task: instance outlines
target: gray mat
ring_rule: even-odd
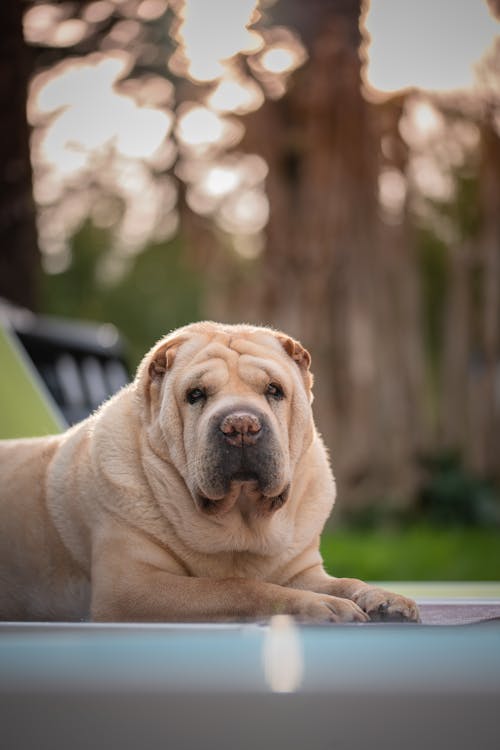
[[[457,600],[455,601],[423,601],[419,602],[419,606],[422,624],[429,625],[463,625],[495,620],[500,621],[500,601],[477,601]]]

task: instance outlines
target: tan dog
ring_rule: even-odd
[[[206,621],[264,617],[286,612],[308,621],[364,621],[370,619],[419,620],[415,602],[352,579],[336,579],[325,574],[318,547],[320,534],[334,502],[335,487],[326,452],[312,420],[310,354],[293,339],[266,328],[199,323],[182,328],[160,341],[144,359],[133,383],[119,392],[95,414],[60,436],[0,443],[0,618],[14,620],[76,620],[90,616],[95,620],[136,621]]]

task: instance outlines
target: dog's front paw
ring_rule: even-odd
[[[418,608],[415,602],[411,599],[385,590],[381,588],[366,585],[352,596],[353,601],[365,612],[367,613],[372,621],[387,621],[400,622],[404,621],[413,622],[420,622],[420,618]]]
[[[366,622],[370,619],[354,601],[334,596],[303,591],[295,599],[291,613],[298,617],[299,621],[306,622],[333,622],[337,623]]]

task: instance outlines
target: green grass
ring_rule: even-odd
[[[38,373],[17,339],[12,333],[0,325],[0,439],[40,436],[59,433],[64,428],[64,424],[53,403]]]
[[[354,577],[368,580],[477,581],[500,581],[500,529],[440,528],[420,525],[396,530],[378,530],[342,529],[324,532],[321,547],[327,571],[331,574],[340,577]]]

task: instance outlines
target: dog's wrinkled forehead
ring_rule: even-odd
[[[184,373],[185,377],[201,378],[206,375],[210,375],[219,380],[221,386],[234,375],[243,380],[249,380],[285,376],[287,362],[281,345],[269,334],[258,334],[248,337],[218,333],[213,336],[195,336],[180,347],[176,359],[177,369]]]
[[[206,359],[222,357],[229,362],[236,363],[241,355],[249,355],[262,358],[268,357],[274,353],[278,358],[283,352],[281,345],[271,334],[263,333],[248,334],[244,336],[225,333],[217,333],[210,336],[195,334],[189,338],[179,350],[179,356],[185,363],[189,358],[196,359]]]
[[[168,372],[172,370],[171,377],[177,373],[217,361],[224,362],[229,370],[245,367],[249,378],[249,371],[253,366],[254,374],[260,369],[269,371],[270,363],[287,371],[295,380],[299,372],[302,382],[312,399],[311,387],[313,378],[310,369],[310,356],[306,349],[297,341],[283,333],[271,329],[240,325],[233,326],[206,322],[189,325],[175,331],[156,345],[145,357],[138,370],[138,378],[145,386],[147,394],[152,389],[152,395],[159,388]],[[274,372],[269,372],[271,378]]]

